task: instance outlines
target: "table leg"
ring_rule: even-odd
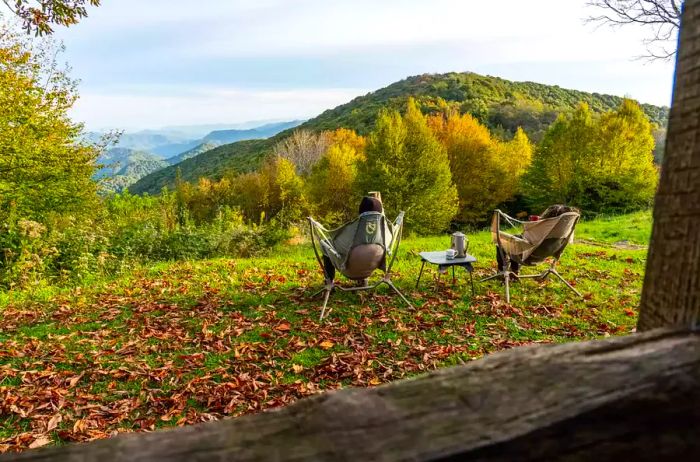
[[[455,267],[456,266],[452,265],[452,285],[454,286],[456,284],[455,271]]]
[[[473,266],[472,268],[470,264],[468,271],[470,276],[470,280],[471,286],[472,297],[474,297],[475,293],[473,278]]]
[[[422,275],[425,265],[425,260],[423,260],[422,263],[421,267],[417,280],[415,288],[418,289],[418,288]]]

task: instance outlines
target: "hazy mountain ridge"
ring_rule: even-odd
[[[532,139],[537,140],[562,111],[572,110],[581,102],[588,104],[593,111],[598,113],[616,109],[624,99],[618,96],[586,92],[531,82],[518,82],[466,72],[466,73],[429,74],[410,77],[331,109],[301,124],[298,128],[317,131],[347,128],[366,134],[370,131],[380,111],[385,108],[403,110],[409,97],[415,98],[424,112],[433,112],[449,108],[472,114],[496,133],[506,137],[521,126]],[[220,178],[229,172],[245,172],[257,168],[262,160],[270,153],[275,143],[292,133],[293,129],[289,129],[267,139],[226,144],[205,152],[180,163],[144,177],[129,189],[136,193],[157,193],[165,186],[172,186],[178,168],[184,180],[195,181],[201,177]],[[665,128],[668,118],[669,108],[642,103],[643,110],[655,124]]]
[[[112,178],[105,184],[108,191],[120,191],[145,176],[169,166],[198,155],[223,144],[236,141],[269,137],[283,130],[299,125],[302,121],[275,122],[248,129],[231,129],[210,131],[201,138],[172,143],[173,139],[178,139],[181,135],[154,130],[144,130],[139,132],[123,134],[116,147],[108,149],[98,158],[98,163],[104,166],[94,176],[101,179]],[[90,140],[98,141],[101,134],[94,132],[88,134]]]

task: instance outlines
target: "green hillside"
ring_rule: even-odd
[[[98,159],[98,164],[102,167],[95,173],[95,178],[101,180],[101,184],[103,191],[111,191],[118,192],[132,184],[141,178],[153,172],[160,170],[169,165],[169,163],[161,158],[145,151],[138,150],[127,148],[113,148],[104,152]]]
[[[520,125],[533,140],[539,140],[546,127],[555,119],[558,113],[575,108],[583,100],[597,113],[617,108],[623,97],[585,92],[530,82],[514,82],[499,78],[469,73],[449,73],[445,74],[427,74],[408,78],[371,93],[354,99],[348,103],[327,111],[297,127],[314,131],[331,130],[342,127],[353,129],[362,134],[368,133],[382,108],[387,107],[402,110],[408,97],[415,97],[424,112],[432,112],[449,107],[472,114],[496,132],[507,138]],[[158,193],[162,188],[173,184],[178,167],[181,171],[183,180],[194,181],[201,177],[219,178],[231,171],[241,172],[254,170],[277,142],[292,133],[292,128],[266,140],[245,141],[224,145],[142,178],[129,189],[135,193]],[[665,128],[668,117],[668,108],[644,104],[643,109],[655,124]]]

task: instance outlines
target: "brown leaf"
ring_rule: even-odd
[[[84,373],[83,371],[82,373],[77,376],[74,377],[69,380],[69,388],[71,388],[75,386],[79,380],[83,377]]]
[[[31,443],[28,447],[31,449],[38,448],[46,445],[51,443],[51,438],[48,436],[40,436]]]
[[[281,323],[275,327],[276,330],[281,331],[288,331],[291,329],[291,325],[287,322],[283,322]]]
[[[296,364],[295,363],[292,367],[294,373],[298,374],[302,372],[304,368],[303,367],[303,366]]]
[[[333,342],[329,340],[323,340],[319,345],[322,349],[326,350],[331,348],[335,345],[334,342]]]
[[[61,421],[62,421],[62,417],[61,414],[55,414],[49,421],[47,425],[47,431],[51,431],[56,428]]]

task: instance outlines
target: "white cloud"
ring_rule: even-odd
[[[238,123],[253,120],[271,119],[290,120],[313,117],[326,109],[344,103],[367,91],[355,89],[259,90],[170,88],[149,92],[147,88],[139,88],[131,92],[123,91],[115,93],[83,93],[73,110],[73,116],[76,120],[87,122],[90,129],[135,129],[173,125],[185,125],[219,123]]]
[[[83,80],[83,99],[75,113],[93,125],[154,125],[165,119],[178,119],[178,123],[235,119],[310,116],[351,99],[357,92],[342,87],[376,88],[412,74],[454,71],[476,71],[515,80],[530,80],[584,90],[632,96],[646,102],[668,104],[673,72],[673,62],[649,64],[631,59],[645,52],[642,43],[645,29],[630,27],[615,30],[583,23],[589,13],[585,0],[331,0],[200,0],[194,4],[189,0],[115,0],[90,11],[90,16],[79,24],[60,33],[68,47],[68,60],[74,64],[75,76]],[[181,85],[175,90],[163,87],[173,84]]]

